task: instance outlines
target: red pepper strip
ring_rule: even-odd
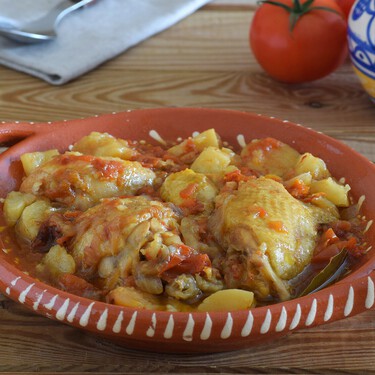
[[[177,251],[171,255],[170,259],[165,263],[159,271],[159,275],[164,279],[168,280],[172,279],[181,274],[186,273],[193,274],[198,273],[202,271],[204,267],[212,265],[207,254],[200,254],[195,252],[195,250],[185,245],[177,245]]]
[[[178,244],[177,246],[176,244],[176,251],[169,257],[168,261],[164,263],[159,271],[159,275],[170,269],[181,263],[184,260],[188,258],[192,254],[194,250],[191,248],[187,246],[182,244]]]
[[[194,274],[201,272],[204,268],[205,267],[210,266],[211,264],[210,260],[207,254],[195,254],[184,260],[179,264],[172,268],[173,269],[169,270],[177,275],[185,273]]]

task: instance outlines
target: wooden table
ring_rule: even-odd
[[[245,110],[290,120],[326,133],[347,143],[375,162],[375,106],[362,90],[347,61],[339,70],[328,77],[313,83],[289,86],[275,82],[266,75],[257,64],[248,46],[248,30],[255,7],[247,0],[216,0],[170,29],[146,41],[84,76],[62,87],[53,87],[35,78],[0,67],[0,121],[22,120],[35,122],[77,118],[103,113],[124,111],[128,109],[173,106],[193,106]],[[375,311],[369,311],[348,319],[312,329],[299,331],[270,344],[235,352],[207,355],[164,355],[139,352],[113,345],[72,328],[36,315],[4,297],[0,297],[0,372],[46,372],[81,373],[85,372],[168,373],[227,373],[313,373],[336,374],[375,373]]]

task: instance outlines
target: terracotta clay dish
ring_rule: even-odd
[[[248,347],[289,334],[297,330],[328,323],[355,315],[373,307],[375,300],[374,282],[375,248],[370,249],[346,277],[323,289],[305,296],[286,301],[239,311],[179,312],[145,310],[109,304],[71,294],[48,285],[20,270],[9,250],[14,245],[0,232],[0,291],[6,296],[18,302],[36,313],[99,336],[130,348],[166,352],[213,352],[226,351]],[[350,186],[353,199],[357,201],[360,197],[366,196],[360,213],[370,221],[375,215],[375,167],[370,161],[340,142],[301,126],[284,121],[255,114],[231,111],[187,108],[167,108],[163,109],[137,110],[63,122],[34,124],[26,123],[1,123],[0,128],[0,142],[11,147],[0,156],[0,197],[5,198],[8,192],[18,189],[24,176],[20,156],[25,153],[56,148],[62,153],[78,140],[93,131],[104,132],[123,139],[140,140],[157,144],[156,135],[168,140],[183,139],[213,127],[225,142],[237,149],[242,140],[271,137],[290,145],[300,153],[309,152],[324,160],[333,176],[339,178],[343,177]],[[369,226],[365,239],[369,248],[375,244],[375,226]],[[1,217],[0,225],[5,226],[4,218]]]

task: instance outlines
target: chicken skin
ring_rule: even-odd
[[[177,227],[177,215],[168,205],[139,196],[139,197],[108,199],[88,210],[75,220],[76,232],[71,246],[71,252],[80,270],[85,273],[93,273],[99,268],[99,273],[106,277],[110,274],[110,260],[100,266],[100,261],[109,256],[113,262],[121,262],[120,258],[113,258],[122,252],[124,254],[122,271],[125,277],[130,271],[133,263],[139,260],[139,251],[144,245],[153,240],[155,235],[159,237],[161,233],[172,231]],[[158,249],[163,245],[161,240]]]
[[[55,157],[42,165],[25,178],[20,187],[20,191],[24,193],[31,193],[37,196],[43,196],[54,202],[58,202],[73,209],[85,210],[99,202],[101,198],[106,198],[115,196],[132,195],[137,192],[140,188],[147,186],[151,186],[154,180],[155,176],[154,172],[147,168],[142,167],[140,163],[108,157],[98,157],[71,153],[67,153]]]
[[[308,205],[292,197],[280,182],[265,178],[259,178],[242,183],[236,191],[221,193],[216,202],[216,209],[209,222],[210,229],[221,246],[227,249],[226,256],[223,267],[225,279],[229,287],[244,288],[254,291],[260,300],[277,296],[282,300],[290,298],[286,282],[301,272],[311,259],[318,235],[317,228],[320,221],[328,221],[336,219],[331,215],[322,215],[319,208]]]

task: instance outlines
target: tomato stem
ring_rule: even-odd
[[[262,0],[257,2],[260,4],[268,4],[280,7],[287,11],[290,15],[289,19],[290,21],[290,32],[294,32],[293,31],[299,19],[305,14],[313,10],[322,10],[331,12],[336,14],[342,16],[340,13],[333,9],[327,7],[321,6],[312,6],[315,0],[308,0],[302,4],[301,4],[300,0],[292,0],[292,6],[289,6],[276,0]]]
[[[302,9],[301,4],[299,0],[294,0],[294,5],[293,12],[295,12],[297,14],[302,12]]]
[[[311,7],[310,10],[322,10],[329,11],[336,14],[341,16],[341,14],[335,10],[327,7],[319,6],[314,6],[316,7]]]
[[[270,0],[262,0],[257,2],[259,3],[257,4],[268,4],[278,6],[284,9],[289,13],[293,11],[293,9],[285,4],[276,1]]]
[[[293,11],[290,13],[289,22],[290,22],[289,26],[290,32],[292,32],[300,16],[300,14],[296,13]]]

